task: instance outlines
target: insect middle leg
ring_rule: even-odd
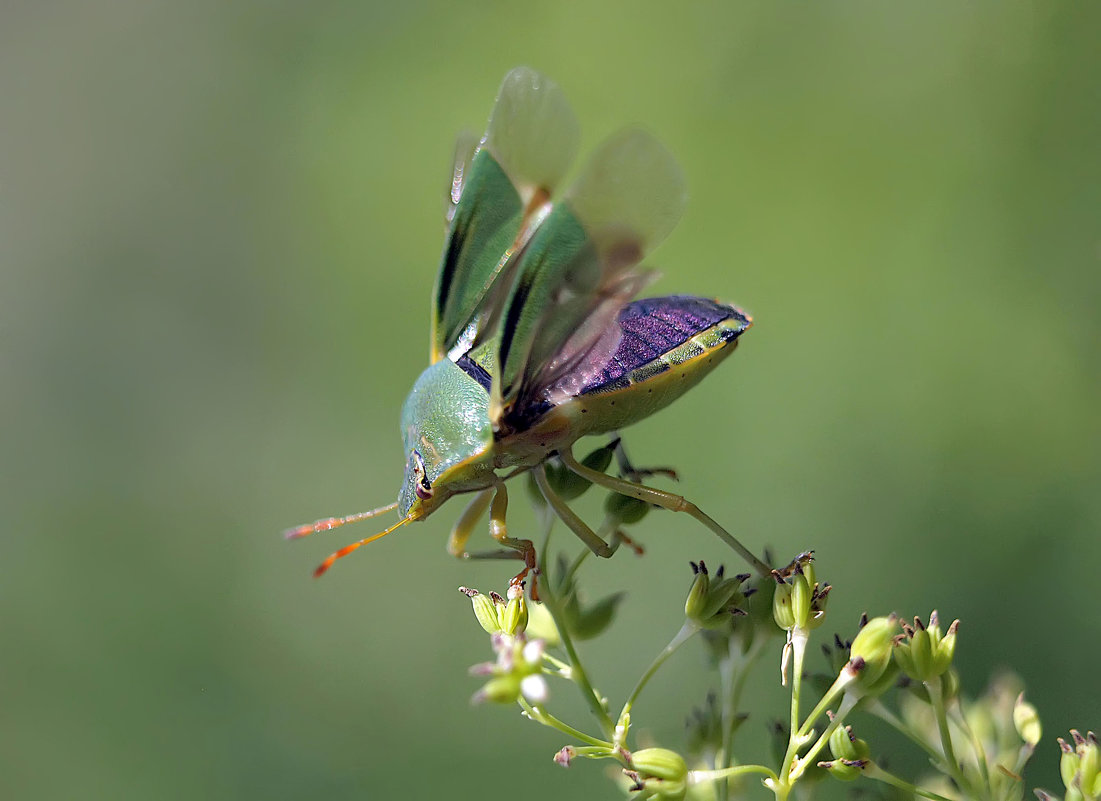
[[[533,469],[533,474],[537,485],[544,498],[557,515],[582,541],[595,555],[604,558],[609,558],[615,553],[615,548],[608,544],[571,510],[563,499],[551,488],[547,479],[544,466],[540,464]]]
[[[559,456],[564,464],[578,475],[600,486],[626,496],[635,498],[671,511],[683,512],[695,518],[729,545],[761,575],[766,577],[771,574],[771,568],[758,558],[712,518],[704,513],[693,503],[681,496],[615,477],[589,468],[579,463],[568,447],[559,451]]]

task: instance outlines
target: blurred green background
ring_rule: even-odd
[[[501,76],[516,63],[541,69],[563,85],[584,126],[586,149],[625,123],[644,122],[677,154],[692,193],[685,220],[652,260],[665,274],[653,292],[710,294],[743,304],[757,319],[735,358],[670,410],[628,431],[635,461],[677,465],[683,492],[757,548],[769,542],[782,557],[816,547],[820,575],[835,585],[826,630],[852,633],[861,610],[963,618],[959,662],[971,694],[1001,665],[1019,670],[1047,726],[1029,783],[1057,786],[1055,735],[1101,725],[1099,414],[1100,7],[1093,3],[922,4],[625,3],[101,2],[7,3],[0,12],[0,397],[2,456],[0,795],[5,798],[350,798],[617,797],[595,762],[562,771],[549,758],[565,741],[504,708],[467,706],[477,682],[464,672],[490,652],[456,585],[501,588],[513,566],[457,563],[443,545],[459,505],[356,554],[317,583],[309,571],[329,551],[370,529],[286,545],[278,536],[286,525],[390,502],[403,469],[396,421],[402,400],[427,359],[429,294],[442,240],[443,190],[456,131],[482,127]],[[609,636],[585,648],[602,689],[618,699],[679,624],[690,559],[735,560],[693,521],[655,512],[637,530],[649,553],[586,567],[591,593],[627,588],[631,598]],[[664,745],[680,746],[682,717],[708,687],[698,650],[680,654],[636,709],[636,723]],[[770,717],[784,714],[771,660],[742,743],[755,755]],[[567,687],[558,694],[567,714],[588,720]],[[513,531],[530,530],[531,516],[517,502]]]

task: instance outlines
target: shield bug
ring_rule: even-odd
[[[545,472],[549,458],[586,481],[616,493],[697,518],[764,574],[769,569],[715,521],[682,497],[595,469],[573,457],[572,446],[582,436],[611,434],[662,409],[691,388],[733,351],[752,320],[737,307],[698,297],[676,296],[631,300],[654,276],[639,263],[671,231],[682,213],[686,195],[681,172],[668,151],[648,133],[633,128],[615,135],[597,149],[570,188],[558,196],[555,189],[574,158],[579,138],[578,124],[559,87],[528,67],[507,73],[482,140],[459,143],[448,199],[447,235],[433,297],[430,364],[414,384],[400,416],[407,464],[397,503],[369,512],[318,521],[288,530],[291,539],[398,510],[402,518],[381,533],[346,546],[326,558],[314,573],[319,577],[340,557],[409,523],[426,518],[455,494],[473,496],[451,533],[449,551],[467,558],[466,541],[488,508],[491,534],[503,550],[474,556],[514,557],[525,561],[517,582],[537,566],[532,541],[509,536],[506,525],[507,479],[529,471],[551,510],[597,555],[609,557],[614,549],[570,509]]]

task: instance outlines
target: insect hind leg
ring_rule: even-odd
[[[605,474],[587,467],[578,462],[568,447],[559,451],[559,456],[564,464],[572,471],[595,484],[623,495],[635,498],[671,511],[686,513],[696,519],[718,536],[744,559],[761,575],[766,577],[771,575],[771,569],[725,529],[693,503],[678,495]]]

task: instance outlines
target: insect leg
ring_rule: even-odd
[[[679,480],[676,470],[670,467],[655,467],[647,468],[635,467],[629,459],[621,438],[618,434],[608,444],[614,451],[620,475],[635,483],[639,483],[642,479],[654,475],[663,475],[675,480]]]
[[[475,527],[486,511],[493,496],[493,490],[489,489],[481,492],[476,495],[459,518],[452,530],[447,546],[449,553],[459,558],[470,558],[470,554],[466,550],[466,545]]]
[[[461,559],[483,560],[518,559],[524,561],[525,568],[511,580],[510,584],[522,582],[536,567],[536,550],[531,540],[508,537],[505,519],[507,508],[507,492],[502,481],[494,487],[478,493],[463,512],[453,528],[448,543],[448,552]],[[490,535],[505,548],[493,551],[467,551],[466,545],[475,528],[490,506]],[[531,589],[533,600],[538,600],[538,591],[534,578]]]
[[[517,556],[525,561],[525,568],[509,583],[519,583],[532,571],[536,569],[536,550],[532,541],[527,539],[510,538],[507,533],[506,516],[508,501],[506,484],[502,481],[497,485],[490,509],[490,534],[496,541],[504,546],[517,552]],[[537,600],[537,591],[533,583],[532,594],[533,600]]]
[[[559,451],[559,455],[563,462],[569,469],[592,482],[612,491],[676,512],[683,512],[695,518],[719,537],[737,552],[762,576],[771,576],[771,569],[712,518],[704,513],[693,503],[678,495],[649,487],[605,474],[588,468],[577,461],[568,447]]]
[[[602,539],[570,509],[558,494],[550,487],[546,477],[544,466],[541,464],[533,469],[535,481],[546,501],[558,516],[582,541],[593,553],[602,558],[609,558],[616,550]]]

